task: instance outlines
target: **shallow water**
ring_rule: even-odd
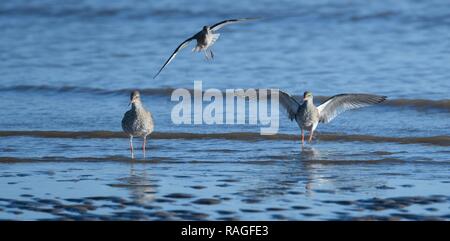
[[[352,220],[401,220],[450,219],[450,98],[450,73],[449,10],[447,1],[345,1],[241,1],[238,6],[227,1],[211,2],[162,1],[144,3],[140,1],[67,1],[63,3],[47,0],[30,3],[26,1],[4,1],[0,3],[0,97],[0,190],[0,219],[36,220],[43,219],[235,220]],[[170,101],[170,93],[177,88],[193,89],[193,80],[203,80],[203,90],[210,88],[278,88],[300,96],[307,88],[315,93],[317,105],[330,95],[347,92],[364,92],[389,96],[387,101],[380,105],[342,114],[329,124],[320,125],[313,143],[300,148],[298,127],[281,114],[279,135],[259,136],[261,125],[173,125],[169,113],[176,103]],[[127,138],[121,131],[121,119],[127,108],[130,89],[140,88],[144,103],[152,112],[156,121],[155,133],[150,136],[147,159],[143,160],[139,147],[142,141],[136,138],[137,160],[130,161]],[[214,48],[215,61],[206,63],[202,54],[191,53],[188,46],[154,81],[153,76],[176,46],[202,26],[228,18],[261,16],[265,19],[224,28]]]

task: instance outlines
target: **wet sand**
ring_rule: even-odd
[[[5,220],[450,220],[450,181],[447,162],[418,161],[413,165],[404,160],[394,159],[395,153],[387,151],[379,151],[371,154],[361,153],[374,159],[359,159],[356,152],[352,158],[338,158],[339,152],[322,151],[312,147],[277,155],[260,153],[251,158],[246,157],[246,151],[232,150],[228,154],[219,149],[220,156],[215,156],[213,150],[197,150],[190,155],[167,158],[154,156],[161,153],[153,149],[153,156],[146,160],[131,160],[125,157],[91,159],[80,157],[41,160],[1,161],[0,166],[0,219]],[[254,148],[267,145],[254,141]]]

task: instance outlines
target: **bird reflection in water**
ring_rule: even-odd
[[[120,179],[126,188],[130,190],[130,198],[135,202],[142,205],[147,204],[151,202],[155,199],[156,187],[155,180],[150,179],[148,176],[145,164],[139,165],[142,169],[136,169],[134,164],[132,163],[130,167],[130,172],[129,176]]]
[[[323,154],[317,149],[313,147],[309,146],[302,146],[300,154],[300,161],[302,164],[306,175],[306,180],[305,189],[308,196],[312,195],[313,188],[313,184],[318,184],[330,181],[326,179],[322,175],[317,173],[317,169],[316,165],[321,165],[314,162],[320,160],[324,158]]]
[[[316,160],[321,159],[321,154],[319,150],[311,146],[302,146],[300,154],[301,161],[312,161]]]

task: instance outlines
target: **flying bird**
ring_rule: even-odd
[[[312,93],[308,91],[304,92],[303,98],[303,102],[301,103],[295,98],[284,92],[280,91],[280,102],[287,111],[291,121],[295,120],[301,129],[301,134],[302,146],[304,143],[304,130],[310,131],[309,142],[312,141],[313,134],[319,122],[323,123],[327,123],[333,120],[338,115],[348,110],[355,109],[380,103],[384,101],[388,97],[369,94],[339,94],[331,97],[317,107],[313,104],[313,97]]]
[[[134,159],[133,144],[133,137],[136,136],[143,137],[143,144],[142,146],[144,159],[145,157],[145,149],[147,136],[153,132],[154,126],[152,115],[143,105],[141,100],[139,91],[136,90],[131,93],[130,97],[130,101],[131,109],[126,112],[123,117],[122,122],[122,128],[124,132],[130,136],[130,144],[131,158]]]
[[[203,51],[207,60],[210,60],[214,58],[214,54],[210,48],[217,40],[219,37],[221,35],[215,32],[225,26],[231,24],[239,23],[245,21],[251,20],[255,20],[257,18],[244,18],[238,19],[225,20],[210,26],[204,26],[202,30],[191,37],[185,40],[178,46],[153,78],[154,80],[167,65],[175,58],[179,51],[188,46],[192,40],[196,40],[197,42],[196,46],[191,50],[198,52]]]

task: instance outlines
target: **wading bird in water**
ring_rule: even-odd
[[[347,110],[359,108],[376,104],[383,102],[388,97],[368,94],[341,94],[333,96],[317,107],[313,104],[313,97],[312,93],[308,91],[304,92],[303,98],[303,102],[301,103],[287,93],[280,91],[280,102],[287,111],[291,121],[295,120],[301,129],[301,134],[302,146],[304,143],[304,130],[310,131],[309,142],[312,141],[313,134],[319,122],[323,123],[327,123],[334,119],[338,115]]]
[[[173,60],[179,51],[187,46],[192,40],[197,40],[197,45],[191,50],[198,52],[203,51],[207,60],[214,59],[214,54],[210,48],[215,42],[219,38],[220,34],[216,33],[215,32],[227,25],[241,22],[250,20],[254,20],[257,18],[243,18],[241,19],[237,19],[225,20],[210,26],[204,26],[202,30],[184,41],[176,48],[172,54],[164,64],[153,78],[156,78],[165,67],[168,64]]]
[[[131,109],[126,112],[122,120],[122,127],[124,132],[130,136],[130,144],[131,158],[134,159],[133,144],[133,136],[143,137],[143,144],[142,146],[144,158],[145,158],[145,149],[147,136],[153,132],[154,126],[152,115],[149,111],[146,110],[142,103],[139,92],[136,90],[131,93],[130,97],[130,101]]]

